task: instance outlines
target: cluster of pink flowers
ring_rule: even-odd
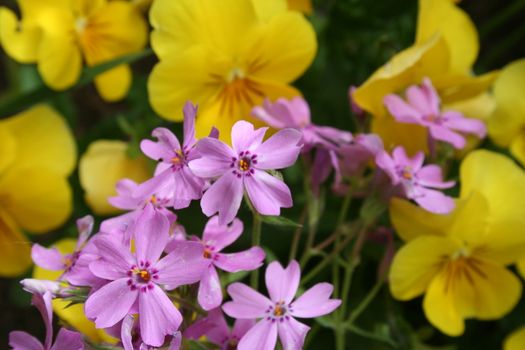
[[[124,350],[161,348],[178,349],[184,339],[198,339],[203,336],[223,349],[274,349],[279,338],[284,349],[302,349],[309,327],[295,318],[314,318],[331,313],[341,304],[340,300],[330,298],[334,287],[328,283],[318,283],[296,298],[301,280],[300,265],[293,259],[285,269],[276,260],[267,265],[265,279],[269,298],[243,283],[235,282],[227,286],[226,291],[231,300],[224,303],[224,280],[218,272],[235,273],[259,269],[267,258],[264,249],[255,245],[241,252],[227,253],[222,251],[241,237],[245,225],[236,217],[244,197],[256,215],[279,216],[282,209],[293,206],[291,190],[275,171],[292,166],[300,156],[311,165],[310,183],[314,194],[319,195],[320,186],[333,174],[333,188],[336,193],[347,192],[349,178],[363,175],[369,165],[375,163],[375,176],[389,181],[377,181],[383,192],[413,200],[422,207],[435,213],[447,213],[455,207],[453,200],[437,190],[452,187],[454,182],[443,182],[441,170],[438,165],[425,165],[422,152],[410,158],[400,146],[389,155],[378,136],[371,134],[353,135],[349,132],[312,124],[308,103],[299,97],[290,100],[280,99],[255,108],[252,114],[278,131],[265,140],[266,128],[255,129],[248,121],[238,121],[231,130],[232,147],[220,141],[214,128],[206,138],[196,140],[194,127],[197,107],[188,102],[184,109],[184,135],[182,144],[169,129],[157,128],[151,134],[157,141],[143,140],[140,147],[145,155],[158,162],[153,178],[139,184],[126,178],[117,184],[117,196],[109,199],[111,204],[128,212],[102,222],[97,233],[93,235],[94,222],[90,216],[78,220],[79,237],[75,252],[63,256],[57,249],[34,245],[32,251],[33,262],[46,269],[64,271],[58,282],[26,280],[22,283],[33,296],[33,303],[42,313],[47,331],[44,346],[25,332],[11,332],[10,347],[22,350],[50,349],[75,350],[84,348],[81,334],[62,328],[52,346],[51,327],[51,299],[79,295],[85,298],[85,314],[96,326],[119,339]],[[456,112],[440,113],[438,96],[429,81],[425,80],[422,87],[412,86],[407,92],[408,103],[393,94],[385,98],[385,105],[400,122],[415,123],[428,127],[431,137],[450,143],[459,148],[464,146],[464,139],[457,131],[484,136],[485,130],[482,124],[464,118]],[[200,201],[201,210],[209,219],[200,237],[186,235],[174,211],[188,207],[192,201]],[[202,317],[185,319],[177,307],[189,302]],[[236,320],[231,331],[224,314]]]

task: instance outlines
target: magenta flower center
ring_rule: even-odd
[[[233,172],[239,179],[243,176],[249,176],[255,173],[253,166],[257,164],[257,154],[252,154],[249,150],[240,152],[238,157],[232,157],[232,161],[230,165],[231,168],[234,168]]]
[[[189,154],[189,150],[187,150],[185,146],[183,149],[176,149],[174,150],[175,154],[174,155],[168,162],[172,164],[172,168],[176,170],[180,170],[182,168],[186,165],[187,165],[187,161]]]
[[[80,255],[80,253],[78,252],[73,252],[75,253],[65,255],[62,260],[65,267],[65,271],[68,272],[74,267]]]
[[[405,166],[398,169],[398,173],[401,178],[408,181],[412,181],[414,178],[414,173],[412,167],[408,166]]]
[[[127,273],[130,278],[128,279],[127,283],[131,290],[135,290],[138,288],[144,292],[149,289],[153,289],[153,281],[159,278],[157,269],[151,267],[149,262],[143,262],[141,261],[139,265],[132,265]]]
[[[228,342],[227,345],[227,349],[230,350],[236,350],[238,345],[239,341],[234,335]]]
[[[431,123],[440,124],[442,123],[443,119],[440,115],[436,115],[432,114],[433,115],[427,115],[423,117],[424,120]]]

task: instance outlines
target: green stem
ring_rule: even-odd
[[[355,325],[351,324],[346,324],[346,329],[347,329],[354,333],[363,337],[385,343],[392,347],[392,348],[396,349],[398,348],[396,343],[392,340],[391,339],[374,333],[363,329]]]
[[[347,323],[348,323],[352,324],[369,305],[377,295],[381,289],[383,285],[383,280],[379,280],[374,286],[368,293],[358,306],[355,308],[348,319]]]
[[[252,239],[252,246],[260,246],[261,240],[261,226],[262,222],[260,214],[253,210],[252,211],[253,216]],[[251,287],[256,290],[258,289],[259,269],[257,269],[251,272]]]

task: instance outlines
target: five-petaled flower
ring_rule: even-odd
[[[244,121],[238,121],[233,127],[231,133],[233,148],[219,140],[208,137],[199,140],[196,147],[202,157],[189,163],[190,169],[198,176],[209,179],[218,178],[207,190],[204,194],[201,201],[201,208],[206,216],[211,216],[218,212],[220,225],[231,222],[236,215],[241,203],[245,189],[250,200],[257,212],[264,215],[279,215],[281,207],[287,208],[292,206],[292,197],[289,189],[283,181],[269,174],[266,170],[281,169],[291,166],[296,160],[301,150],[300,142],[302,137],[300,132],[294,129],[282,129],[263,143],[263,139],[267,128],[260,128],[255,130],[251,123]]]
[[[241,283],[231,284],[228,288],[228,294],[232,297],[233,301],[224,304],[223,309],[226,314],[236,319],[261,319],[258,323],[248,331],[238,344],[238,350],[260,349],[265,350],[274,350],[278,334],[284,349],[298,350],[302,348],[309,327],[297,321],[294,317],[307,318],[318,317],[330,313],[340,305],[341,301],[336,299],[329,299],[334,287],[328,283],[319,283],[309,289],[294,301],[300,281],[300,267],[296,261],[292,261],[285,270],[278,262],[271,263],[266,270],[266,285],[270,295],[270,299],[262,295],[258,292]]]

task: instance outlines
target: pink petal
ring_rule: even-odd
[[[251,115],[261,120],[273,128],[280,129],[288,126],[284,120],[289,118],[282,118],[282,115],[273,113],[274,111],[268,108],[264,108],[260,106],[257,106],[252,109]],[[271,103],[268,101],[264,101],[266,102]]]
[[[341,300],[333,299],[329,299],[333,291],[333,286],[328,283],[318,283],[304,293],[291,304],[292,311],[291,314],[296,317],[305,318],[312,318],[322,316],[330,313],[334,310],[341,304]]]
[[[132,335],[133,330],[134,326],[134,318],[132,315],[129,315],[125,316],[122,322],[120,338],[121,338],[122,345],[124,349],[125,350],[134,350]]]
[[[204,186],[204,180],[194,175],[188,167],[184,167],[178,171],[174,175],[174,179],[172,187],[172,196],[175,200],[180,199],[187,202],[189,200],[196,200],[201,198]],[[174,208],[179,209],[187,207],[189,203],[183,206],[179,205]]]
[[[31,335],[25,332],[21,331],[13,331],[9,333],[9,346],[14,350],[44,350],[44,346],[40,342],[40,341]]]
[[[153,289],[149,289],[145,292],[139,292],[139,316],[141,336],[144,342],[149,345],[159,347],[164,343],[164,339],[166,335],[171,335],[177,331],[182,321],[182,317],[180,313],[165,293],[159,286],[154,285]]]
[[[203,336],[206,335],[209,340],[217,345],[221,345],[224,339],[226,339],[229,335],[229,328],[220,307],[209,311],[207,316],[198,320],[188,327],[184,332],[184,337],[191,339],[198,339]]]
[[[184,138],[183,145],[188,148],[193,147],[196,142],[195,135],[195,119],[198,108],[189,101],[185,103],[183,110],[184,116],[183,128]]]
[[[441,192],[421,187],[420,186],[417,190],[418,195],[410,199],[412,199],[419,205],[426,210],[438,214],[446,214],[451,212],[455,207],[455,203],[453,199],[445,195]]]
[[[272,215],[276,216],[280,215],[280,207],[287,208],[292,207],[293,203],[290,190],[286,184],[281,180],[271,175],[264,171],[257,170],[250,176],[244,176],[244,183],[249,199],[257,211],[258,212],[263,215]]]
[[[114,325],[125,317],[130,311],[138,296],[138,290],[132,291],[127,283],[128,278],[123,278],[110,282],[89,296],[85,304],[85,311],[86,315],[89,319],[94,320],[97,328],[107,328]]]
[[[173,249],[154,266],[159,270],[159,274],[158,283],[166,285],[166,288],[173,289],[182,285],[195,283],[199,281],[209,264],[209,260],[204,258],[204,248],[200,242],[181,241],[173,245]]]
[[[299,322],[293,318],[290,318],[278,324],[278,330],[279,338],[284,349],[289,350],[301,350],[303,347],[305,339],[307,334],[310,329],[311,328]]]
[[[268,128],[266,127],[261,128],[254,130],[254,125],[244,120],[240,120],[233,125],[231,132],[231,137],[233,149],[236,155],[247,150],[252,151],[256,149],[261,143]]]
[[[176,331],[172,336],[172,339],[169,346],[167,350],[180,350],[182,345],[182,335],[180,331]]]
[[[151,265],[157,261],[164,250],[168,241],[170,225],[168,220],[161,212],[154,209],[152,205],[147,205],[144,209],[142,215],[137,218],[134,227],[134,233],[136,252],[137,262],[144,262],[148,261]]]
[[[233,301],[225,303],[222,307],[224,312],[228,315],[234,318],[240,318],[251,319],[263,317],[268,307],[274,304],[269,299],[253,289],[242,283],[233,283],[227,287],[228,294],[232,297]]]
[[[384,97],[384,103],[386,107],[392,116],[399,122],[403,123],[416,124],[420,124],[422,116],[421,116],[420,112],[407,103],[397,95],[391,94]]]
[[[400,180],[396,170],[396,165],[394,161],[391,157],[386,151],[382,151],[376,155],[375,160],[377,166],[385,172],[389,176],[391,180],[394,185],[399,184]]]
[[[442,115],[445,120],[444,125],[445,126],[451,129],[466,133],[473,134],[477,135],[480,138],[484,138],[487,133],[487,128],[484,122],[478,119],[464,117],[461,113],[453,111],[447,111]]]
[[[55,342],[53,346],[50,350],[84,350],[84,345],[81,334],[77,332],[71,331],[65,328],[61,328],[58,333]]]
[[[238,350],[274,350],[276,345],[277,339],[277,324],[273,322],[263,319],[250,329],[241,340],[238,345]]]
[[[197,151],[201,154],[201,158],[189,162],[189,166],[192,172],[196,175],[203,178],[213,178],[221,175],[230,169],[232,159],[238,157],[231,148],[223,142],[217,139],[209,137],[205,137],[198,142],[196,146]]]
[[[417,86],[412,86],[407,89],[406,94],[408,100],[410,104],[414,107],[422,114],[426,116],[438,116],[440,112],[440,101],[439,96],[434,88],[431,83],[429,79],[424,79],[423,83],[421,87]]]
[[[259,247],[253,247],[249,249],[242,252],[226,254],[222,254],[220,253],[216,255],[216,259],[213,264],[222,270],[227,271],[233,273],[241,271],[249,271],[254,270],[258,268],[263,264],[265,257],[265,253],[263,249]]]
[[[235,217],[240,207],[243,196],[243,184],[242,179],[236,178],[238,177],[229,170],[207,189],[201,200],[201,206],[203,213],[209,217],[218,213],[219,215],[219,223],[221,225],[230,223]]]
[[[60,252],[55,248],[46,248],[38,244],[33,244],[31,251],[31,257],[34,263],[39,266],[47,270],[58,271],[64,270],[66,267],[64,263],[64,258]]]
[[[79,238],[78,238],[76,246],[75,251],[80,251],[84,245],[87,241],[93,229],[94,224],[94,220],[93,216],[89,215],[86,215],[76,221],[77,228],[79,232]]]
[[[233,221],[233,222],[227,225],[219,225],[219,220],[217,216],[215,216],[209,219],[204,229],[203,236],[202,240],[208,245],[214,247],[216,252],[221,250],[225,247],[228,246],[234,242],[239,238],[243,231],[243,225],[242,221],[236,218]]]
[[[217,272],[213,266],[209,266],[205,271],[202,276],[200,282],[198,292],[198,300],[199,304],[204,310],[208,311],[216,308],[220,306],[223,298],[222,294],[220,281]]]
[[[256,323],[255,319],[237,319],[234,324],[231,334],[239,339],[241,339]]]
[[[128,179],[123,179],[116,183],[116,188],[118,195],[113,197],[108,197],[108,202],[113,206],[120,209],[128,210],[132,210],[137,208],[142,203],[142,199],[137,198],[133,197],[133,193],[137,190],[138,184],[132,180]]]
[[[170,167],[159,173],[155,174],[155,176],[144,182],[139,185],[133,193],[133,196],[139,198],[148,198],[154,194],[161,192],[165,187],[171,185],[173,181],[173,171],[171,167]]]
[[[92,263],[94,270],[91,271],[96,275],[102,278],[106,278],[115,279],[112,277],[103,277],[108,275],[123,277],[131,267],[136,262],[127,246],[123,245],[119,239],[113,236],[107,234],[103,234],[96,237],[96,238],[93,242],[98,250],[100,256],[103,257],[103,261],[107,265],[96,265]],[[106,271],[100,269],[109,264],[112,268]],[[90,268],[91,270],[91,263]]]
[[[300,267],[297,261],[292,260],[285,270],[276,260],[267,266],[265,277],[266,285],[271,299],[275,302],[283,301],[287,304],[291,302],[297,292],[301,276]]]
[[[452,145],[457,149],[461,149],[465,147],[466,142],[465,138],[460,134],[448,129],[444,126],[432,125],[429,130],[430,130],[430,134],[434,139],[446,142]]]
[[[276,133],[254,150],[257,155],[257,168],[266,170],[287,168],[295,163],[301,150],[300,142],[302,138],[302,133],[295,129],[287,128]]]
[[[426,187],[430,187],[442,189],[453,187],[456,183],[453,181],[443,182],[442,169],[437,165],[427,165],[420,169],[417,174],[418,179],[417,181],[419,185]]]
[[[143,143],[148,143],[146,142],[150,140],[143,140],[141,144],[141,149],[146,155],[154,160],[162,160],[165,162],[170,162],[171,158],[175,156],[177,150],[181,149],[180,143],[177,137],[169,130],[165,128],[160,127],[153,130],[152,136],[158,139],[158,141],[155,148],[152,141],[151,144],[147,144],[146,148],[143,147]]]
[[[46,335],[44,343],[44,347],[47,349],[51,346],[53,334],[53,327],[52,322],[53,318],[52,303],[52,296],[51,292],[46,292],[43,294],[33,294],[32,299],[32,303],[39,311],[43,319],[46,331]]]

